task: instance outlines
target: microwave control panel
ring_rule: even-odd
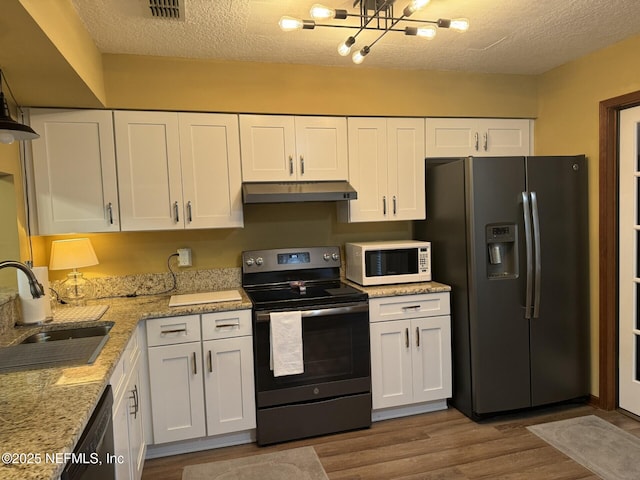
[[[419,250],[418,259],[419,273],[424,274],[429,273],[431,268],[430,261],[430,245],[424,247],[420,247]]]

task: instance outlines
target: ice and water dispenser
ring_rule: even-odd
[[[516,224],[492,224],[486,226],[487,275],[489,279],[500,279],[517,278],[518,274],[517,237]]]

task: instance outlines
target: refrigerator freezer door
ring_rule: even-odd
[[[530,319],[531,378],[532,406],[568,400],[587,395],[589,391],[589,293],[587,165],[584,156],[571,157],[527,157],[527,185],[529,192],[537,198],[539,253],[536,261],[540,266],[536,273],[539,278],[539,287],[535,293],[537,318]]]
[[[470,284],[469,291],[469,320],[474,414],[481,414],[530,407],[529,323],[525,318],[526,259],[522,194],[525,189],[525,159],[510,157],[479,157],[467,159],[466,166],[467,189],[467,205]],[[498,278],[488,275],[489,255],[487,228],[493,225],[501,232],[505,225],[513,225],[516,231],[515,253],[518,259],[517,275]]]

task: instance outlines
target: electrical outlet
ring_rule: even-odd
[[[178,266],[181,267],[188,267],[192,266],[192,262],[191,249],[189,248],[181,248],[177,250],[178,256]]]

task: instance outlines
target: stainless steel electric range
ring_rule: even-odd
[[[253,303],[253,327],[257,422],[257,444],[263,445],[307,437],[367,427],[371,426],[371,392],[368,299],[366,294],[340,281],[340,247],[314,247],[251,251],[243,252],[243,286]],[[294,318],[299,314],[302,353],[300,373],[278,374],[273,368],[272,318],[276,322],[280,312],[294,312]]]

